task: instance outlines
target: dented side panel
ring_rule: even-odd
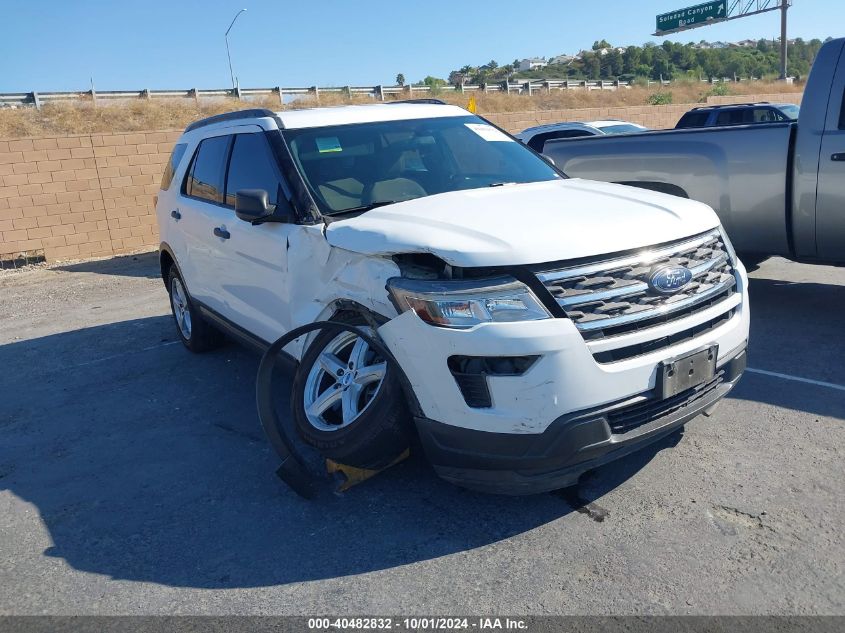
[[[329,245],[325,238],[323,225],[310,226],[300,226],[290,233],[287,244],[288,290],[286,299],[288,312],[285,331],[312,322],[328,318],[336,311],[335,303],[339,300],[353,301],[380,315],[390,318],[396,315],[396,311],[388,297],[386,287],[387,279],[399,275],[399,267],[388,257],[369,257]],[[305,339],[298,339],[285,349],[298,359],[313,335]],[[269,340],[275,340],[285,332],[271,332]]]

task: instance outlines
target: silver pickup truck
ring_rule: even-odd
[[[827,42],[819,52],[806,85],[798,121],[714,128],[657,131],[619,136],[605,136],[549,141],[542,152],[570,177],[608,181],[671,193],[703,202],[715,208],[737,251],[752,263],[774,254],[801,261],[845,264],[845,52],[845,37]]]

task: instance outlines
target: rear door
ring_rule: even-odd
[[[816,211],[816,244],[818,257],[830,261],[845,262],[845,51],[840,57],[832,83],[819,159]]]
[[[179,215],[178,225],[185,242],[186,255],[179,263],[189,292],[193,298],[218,311],[222,305],[219,283],[220,265],[216,252],[221,240],[215,233],[218,223],[218,215],[224,203],[225,170],[231,137],[227,132],[203,139],[197,146],[183,184],[178,211]]]

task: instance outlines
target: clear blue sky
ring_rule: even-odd
[[[391,84],[399,71],[411,82],[430,74],[446,78],[449,71],[465,64],[480,65],[494,58],[501,65],[518,58],[573,53],[603,38],[616,45],[640,44],[653,39],[656,14],[695,3],[699,0],[534,0],[530,2],[491,0],[472,2],[464,0],[206,0],[2,0],[0,27],[0,92],[88,89],[91,76],[97,89],[188,88],[228,87],[230,81],[223,35],[237,9],[246,8],[229,35],[233,62],[242,87]],[[795,0],[790,13],[789,37],[818,38],[844,36],[845,4],[842,0]],[[779,36],[779,12],[772,12],[673,35],[673,41],[723,40]]]

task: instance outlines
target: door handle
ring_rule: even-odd
[[[214,235],[220,238],[225,239],[230,239],[230,233],[224,228],[219,227],[215,227],[213,231]]]
[[[181,218],[181,214],[179,210],[175,209],[170,212],[170,216],[176,220],[182,219]]]
[[[831,161],[841,162],[845,161],[845,153],[834,153],[831,157]]]

